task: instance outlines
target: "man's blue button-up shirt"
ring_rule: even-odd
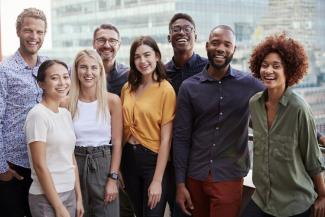
[[[47,59],[46,57],[38,57],[36,66],[31,68],[27,65],[18,50],[14,55],[3,61],[0,65],[0,173],[5,173],[8,169],[8,165],[7,161],[22,167],[29,168],[27,149],[24,132],[23,128],[27,114],[32,107],[41,100],[42,94],[42,90],[37,86],[36,78],[38,69],[41,63]]]

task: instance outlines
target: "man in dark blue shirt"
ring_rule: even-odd
[[[191,16],[187,14],[181,13],[176,13],[171,19],[169,25],[169,31],[168,40],[171,44],[173,48],[174,54],[173,58],[165,65],[167,75],[177,95],[180,86],[183,81],[188,78],[202,71],[204,67],[209,61],[205,58],[200,56],[194,53],[194,44],[197,38],[195,24]]]
[[[241,200],[243,177],[247,175],[250,166],[247,143],[248,139],[248,126],[249,120],[248,101],[255,93],[264,89],[261,83],[250,75],[234,69],[230,65],[236,47],[235,42],[235,35],[232,29],[227,26],[221,25],[214,28],[211,32],[206,47],[209,63],[201,72],[184,81],[179,90],[177,104],[176,116],[174,121],[173,150],[177,187],[177,202],[185,213],[191,214],[195,217],[206,216],[211,216],[210,213],[216,213],[212,216],[222,216],[233,217],[238,216]]]
[[[171,19],[169,23],[169,31],[168,40],[171,44],[173,48],[174,53],[173,57],[165,66],[167,75],[177,95],[180,86],[183,81],[191,76],[196,74],[202,71],[204,67],[209,61],[205,58],[200,56],[194,53],[194,45],[197,38],[196,32],[195,23],[191,16],[187,14],[181,13],[176,13]],[[174,170],[172,167],[170,177],[170,188],[168,191],[168,201],[173,217],[180,217],[185,216],[175,204],[175,191],[176,191]],[[172,166],[170,162],[169,162],[168,166]]]

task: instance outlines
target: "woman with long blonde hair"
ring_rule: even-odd
[[[105,216],[119,216],[118,186],[117,185],[121,154],[122,130],[122,111],[120,99],[117,95],[106,92],[106,82],[104,66],[100,57],[95,50],[82,50],[77,54],[73,65],[72,74],[72,82],[71,89],[69,93],[68,108],[72,115],[74,128],[77,139],[75,153],[77,163],[80,173],[80,179],[84,205],[85,209],[85,216],[94,216],[98,217]]]

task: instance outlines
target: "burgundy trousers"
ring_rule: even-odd
[[[227,181],[216,182],[212,180],[211,174],[210,173],[206,181],[202,181],[196,180],[190,177],[189,177],[187,181],[187,185],[189,190],[194,208],[192,212],[192,217],[238,217],[240,209],[242,195],[243,183],[243,178]]]

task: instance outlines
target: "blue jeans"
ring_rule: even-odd
[[[168,183],[167,173],[168,167],[166,167],[162,182],[162,193],[161,198],[155,208],[151,209],[147,206],[148,200],[148,189],[150,185],[153,178],[156,166],[157,158],[158,154],[148,149],[141,145],[127,144],[124,146],[123,151],[121,167],[126,189],[127,192],[133,204],[134,209],[136,216],[143,217],[163,217],[167,201],[167,191],[166,191]]]
[[[242,216],[243,217],[275,217],[264,212],[257,206],[253,200],[250,200],[250,201],[245,210]],[[308,209],[308,210],[303,213],[296,215],[290,217],[310,217],[311,213],[311,208]]]

